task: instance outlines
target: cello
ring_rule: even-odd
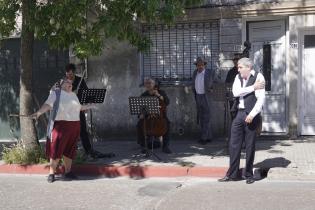
[[[166,111],[166,105],[164,101],[160,99],[159,100],[159,106],[160,111],[159,115],[156,114],[147,116],[145,119],[144,128],[144,133],[148,136],[152,136],[157,137],[164,136],[166,133],[168,128],[167,124]],[[155,87],[155,90],[159,91],[159,87],[157,84]]]

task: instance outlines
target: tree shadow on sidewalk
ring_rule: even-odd
[[[218,139],[206,145],[199,145],[196,141],[182,140],[176,140],[172,141],[170,146],[173,152],[172,154],[164,154],[159,147],[153,151],[163,160],[159,161],[155,156],[147,157],[140,154],[140,148],[135,141],[104,141],[95,143],[94,148],[101,152],[112,152],[116,154],[116,156],[112,158],[107,158],[88,161],[93,164],[112,165],[116,164],[123,165],[135,165],[170,164],[175,165],[192,167],[196,165],[203,166],[213,161],[213,165],[217,158],[221,160],[229,156],[228,147],[228,143],[223,139]],[[257,142],[257,151],[272,150],[277,145],[281,144],[281,142],[273,140],[269,141],[259,140]]]
[[[159,160],[153,156],[147,157],[140,154],[140,148],[135,141],[108,141],[98,142],[93,145],[95,149],[103,153],[113,152],[117,155],[112,158],[92,159],[88,159],[74,167],[76,172],[84,174],[85,171],[90,171],[86,167],[93,165],[98,167],[93,167],[94,173],[102,175],[106,174],[109,177],[116,177],[124,175],[131,177],[145,177],[145,172],[147,166],[178,166],[192,168],[196,166],[215,167],[228,167],[228,157],[229,155],[227,143],[224,139],[217,139],[206,145],[201,145],[192,140],[175,140],[171,142],[172,154],[166,154],[161,151],[161,147],[153,151],[163,160]],[[283,158],[274,158],[272,159],[268,159],[256,164],[255,167],[261,169],[262,173],[266,173],[265,178],[270,168],[277,167],[286,167],[291,162]],[[272,140],[268,141],[262,140],[257,140],[257,151],[267,151],[272,153],[276,152],[282,154],[279,147],[275,146],[292,146],[289,144],[282,145],[281,141]],[[111,166],[119,166],[119,170],[115,167]]]

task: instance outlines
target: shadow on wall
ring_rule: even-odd
[[[10,118],[9,114],[19,112],[19,80],[20,76],[19,69],[20,65],[19,52],[19,40],[11,39],[13,40],[5,41],[1,42],[0,51],[0,104],[0,138],[6,138],[10,137],[10,128],[13,132],[19,129],[19,118]]]
[[[11,38],[13,39],[8,39],[1,42],[0,51],[0,130],[0,139],[6,139],[19,138],[19,118],[15,117],[13,118],[9,118],[10,113],[17,114],[19,113],[20,65],[20,38]],[[34,112],[47,98],[51,86],[63,76],[63,71],[64,67],[68,62],[68,51],[49,50],[48,44],[43,41],[35,41],[34,47],[33,66],[33,83],[34,103]],[[46,125],[40,119],[38,127],[39,136],[42,136],[46,129]]]
[[[136,132],[137,116],[131,116],[129,112],[128,97],[133,96],[138,96],[145,90],[141,85],[141,79],[139,67],[139,57],[137,52],[134,48],[122,43],[118,43],[116,47],[109,52],[104,52],[102,56],[96,57],[89,59],[89,67],[94,70],[89,72],[88,86],[92,87],[96,87],[100,88],[105,85],[108,91],[106,97],[105,103],[99,106],[99,110],[93,112],[93,119],[94,133],[101,139],[108,139],[113,137],[121,139],[124,139],[136,136]],[[168,115],[171,122],[171,132],[176,136],[180,138],[184,135],[191,136],[194,132],[198,131],[198,127],[195,123],[196,119],[195,103],[193,93],[185,87],[167,87],[163,86],[162,89],[166,91],[170,99],[171,103],[168,109]]]
[[[138,54],[135,48],[132,47],[126,43],[118,42],[112,39],[111,42],[107,43],[108,48],[106,48],[101,56],[92,57],[89,61],[88,66],[92,69],[89,73],[88,84],[89,87],[106,88],[107,90],[105,101],[102,105],[101,103],[98,110],[93,111],[93,119],[89,118],[89,120],[92,124],[94,134],[101,139],[105,139],[112,136],[122,138],[125,136],[135,135],[135,129],[137,116],[131,116],[129,112],[128,97],[133,96],[141,95],[141,90],[138,83],[140,80],[138,72]]]
[[[141,78],[139,67],[140,65],[138,53],[127,45],[119,43],[115,48],[105,50],[102,56],[89,59],[89,65],[93,71],[89,72],[89,79],[92,84],[105,83],[108,85],[108,93],[105,104],[101,107],[99,111],[94,114],[94,124],[97,135],[103,138],[108,138],[108,136],[135,135],[136,118],[129,115],[128,108],[128,97],[132,95],[137,95],[141,93],[139,86]],[[173,134],[182,133],[188,134],[192,127],[197,133],[199,129],[195,125],[195,105],[193,97],[183,96],[183,91],[176,87],[179,90],[172,90],[172,88],[165,88],[171,97],[171,103],[169,111]],[[286,96],[285,84],[289,81],[286,81],[285,72],[279,72],[281,76],[272,80],[272,87],[274,96],[272,96],[265,107],[266,118],[263,121],[271,123],[265,123],[264,127],[269,132],[278,132],[286,129],[287,118],[279,119],[285,114],[286,102],[285,94]],[[223,104],[217,104],[214,114],[215,123],[214,130],[223,133],[221,127],[215,127],[223,122],[219,117],[224,116],[223,108]],[[285,56],[278,56],[273,71],[278,71],[282,66],[286,66]],[[173,69],[171,59],[175,56],[171,54],[167,61],[161,60],[158,65]],[[177,61],[187,63],[187,69],[191,69],[190,62],[184,55]],[[200,50],[196,53],[201,54],[205,53],[202,47],[203,40],[201,36],[196,36],[200,42]],[[262,9],[267,9],[275,5],[270,3],[261,4]],[[171,48],[175,51],[179,49],[173,42]],[[282,102],[276,102],[276,98],[279,93],[284,94],[277,100]],[[301,1],[302,6],[306,1]],[[152,48],[158,51],[159,49]],[[219,118],[220,123],[217,122]],[[192,112],[190,115],[188,112]]]

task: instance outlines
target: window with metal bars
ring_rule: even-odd
[[[161,25],[143,25],[143,34],[151,40],[152,44],[148,52],[141,55],[142,80],[147,77],[151,77],[157,79],[163,84],[179,84],[189,82],[192,80],[192,75],[195,68],[194,62],[198,56],[202,57],[208,62],[207,67],[215,70],[216,71],[219,65],[219,21],[212,21],[210,22],[202,22],[180,23],[170,26],[159,24]]]

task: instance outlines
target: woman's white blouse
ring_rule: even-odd
[[[79,121],[80,119],[80,115],[81,105],[76,94],[72,92],[68,93],[68,92],[62,90],[61,93],[60,97],[60,101],[58,110],[57,115],[55,120],[72,121]],[[48,98],[45,103],[52,107],[56,99],[56,93],[52,90]]]

